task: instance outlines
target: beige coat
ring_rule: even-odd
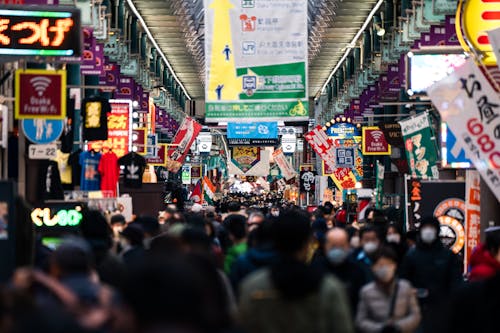
[[[389,295],[385,292],[374,282],[368,284],[361,289],[356,319],[356,327],[363,333],[378,333],[386,323],[390,322],[399,328],[404,333],[413,333],[417,328],[421,319],[421,315],[416,296],[410,283],[405,280],[398,280],[399,284],[395,306],[392,320],[389,320],[390,305],[394,288],[394,286]]]

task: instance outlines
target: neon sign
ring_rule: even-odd
[[[82,219],[82,213],[75,209],[62,209],[57,211],[53,216],[50,208],[36,208],[32,211],[31,216],[32,222],[39,227],[45,226],[46,227],[54,227],[58,226],[63,227],[67,227],[78,226]]]
[[[5,7],[0,7],[0,54],[14,56],[80,56],[81,50],[80,11],[75,8],[58,9],[53,7],[38,7],[31,9],[13,6]]]

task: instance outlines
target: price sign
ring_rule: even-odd
[[[51,144],[41,145],[31,144],[33,145],[29,145],[29,159],[51,159],[56,158],[57,146],[56,144]]]

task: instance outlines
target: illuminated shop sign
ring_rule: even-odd
[[[81,53],[81,38],[80,15],[79,9],[73,8],[69,8],[39,7],[27,8],[24,6],[0,6],[0,55],[19,56],[79,56]]]
[[[71,227],[78,226],[82,219],[82,213],[77,209],[80,207],[75,207],[75,209],[65,209],[55,210],[50,208],[44,207],[46,208],[36,208],[32,211],[31,216],[32,221],[36,226],[41,227]]]

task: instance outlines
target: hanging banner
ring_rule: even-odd
[[[380,128],[376,126],[370,127],[363,127],[362,132],[362,151],[364,155],[391,155],[391,147],[386,140],[384,133]]]
[[[334,170],[336,166],[335,159],[336,159],[335,148],[334,144],[331,138],[327,136],[321,125],[317,125],[313,130],[305,134],[305,138],[308,143],[324,162],[326,166],[330,170]]]
[[[191,146],[197,137],[201,130],[202,126],[192,118],[188,116],[184,120],[181,126],[177,132],[172,142],[172,146],[168,150],[167,154],[169,161],[169,165],[167,169],[171,172],[177,173],[180,169],[188,153]]]
[[[246,0],[242,1],[214,0],[205,0],[205,25],[206,107],[206,122],[252,120],[259,121],[266,120],[307,120],[309,113],[307,81],[308,51],[308,4],[307,0],[265,1]]]
[[[270,151],[256,147],[253,147],[259,150],[259,154],[257,158],[254,151],[244,149],[251,149],[252,147],[238,147],[243,149],[243,150],[240,149],[235,152],[235,156],[233,159],[233,151],[229,152],[232,154],[228,160],[228,173],[232,175],[249,176],[257,176],[266,177],[269,175],[270,165]],[[248,165],[249,162],[252,165]],[[245,170],[241,169],[244,168]]]
[[[381,209],[383,204],[383,188],[385,169],[384,165],[378,161],[376,163],[375,176],[376,174],[376,196],[375,205],[376,209]]]
[[[433,179],[438,179],[439,175],[437,163],[438,159],[436,147],[436,139],[430,126],[429,118],[427,113],[423,113],[417,116],[398,122],[401,126],[407,158],[412,178]]]
[[[282,148],[275,150],[272,155],[274,160],[278,165],[280,169],[282,174],[286,180],[289,180],[296,176],[296,172],[291,165],[284,154]]]
[[[170,160],[168,160],[167,155],[168,145],[166,144],[159,144],[157,150],[157,154],[154,156],[145,156],[147,164],[149,165],[158,166],[162,166],[167,167],[168,170]]]
[[[493,49],[493,51],[496,57],[497,66],[500,68],[500,60],[499,62],[500,56],[500,28],[497,28],[497,29],[489,31],[488,34],[489,40],[491,45]]]
[[[315,191],[316,173],[315,171],[300,171],[300,191],[309,193]]]
[[[145,155],[147,151],[146,148],[147,140],[146,142],[147,136],[147,128],[136,128],[138,129],[133,129],[132,134],[132,143],[133,147],[137,147],[135,148],[135,152],[142,155]]]
[[[186,164],[182,166],[181,176],[182,184],[191,184],[191,165],[187,164]]]
[[[475,248],[480,242],[480,174],[474,170],[466,170],[466,196],[465,207],[466,211],[465,216],[465,238],[466,236],[465,245],[465,259],[464,266],[466,271],[468,270],[468,266],[471,254]]]
[[[227,138],[230,139],[278,139],[278,127],[277,122],[264,122],[242,123],[233,123],[229,122],[227,126]]]
[[[108,141],[113,151],[117,156],[119,158],[127,154],[131,146],[132,142],[131,132],[132,128],[132,105],[131,101],[110,100],[111,111],[108,115]]]
[[[383,131],[385,139],[391,146],[399,147],[403,147],[404,145],[403,139],[402,136],[401,127],[399,123],[381,123],[377,126]]]
[[[430,87],[428,91],[428,95],[455,136],[460,145],[464,148],[467,156],[472,162],[498,200],[500,200],[500,99],[478,67],[474,64],[473,59],[469,59],[465,64],[446,78]]]
[[[54,70],[28,69],[24,70],[20,69],[15,71],[15,119],[37,118],[50,119],[64,119],[66,116],[66,71],[62,70],[52,71]]]

